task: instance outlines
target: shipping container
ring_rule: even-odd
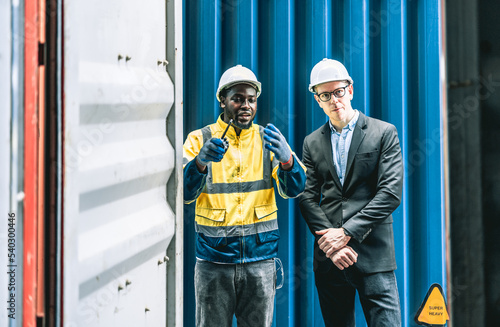
[[[397,127],[405,165],[403,201],[394,214],[394,233],[396,245],[397,276],[404,326],[415,325],[413,319],[431,284],[438,283],[447,289],[446,271],[445,175],[444,166],[445,126],[443,42],[443,14],[441,1],[341,1],[323,0],[301,1],[280,0],[272,1],[215,1],[196,0],[184,2],[184,91],[184,134],[214,122],[221,112],[215,94],[220,76],[229,67],[240,64],[253,70],[262,84],[262,93],[258,100],[256,122],[262,125],[274,123],[285,136],[293,150],[301,157],[303,138],[326,122],[327,118],[307,89],[311,68],[324,57],[344,62],[354,81],[353,107],[370,116],[390,122]],[[282,201],[278,202],[278,218],[281,234],[279,254],[285,269],[284,287],[276,293],[275,326],[324,326],[316,293],[312,268],[313,238],[298,210],[297,201]],[[194,210],[192,205],[185,207],[185,326],[194,325],[194,300],[193,275],[195,258],[194,249]],[[365,326],[362,310],[357,303],[356,326]]]
[[[61,1],[50,1],[2,2],[0,30],[1,116],[1,204],[4,216],[2,227],[2,266],[12,270],[12,278],[2,278],[0,298],[13,311],[1,310],[0,326],[182,326],[183,285],[182,126],[182,1]],[[7,257],[7,243],[12,237],[15,257]],[[15,286],[11,297],[6,281]],[[10,234],[4,233],[6,226],[16,231]]]

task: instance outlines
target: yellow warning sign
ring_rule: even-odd
[[[415,317],[415,322],[420,325],[431,326],[444,326],[447,322],[449,320],[449,316],[447,310],[442,288],[439,284],[432,284],[426,296]]]

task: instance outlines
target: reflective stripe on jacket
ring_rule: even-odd
[[[272,178],[276,181],[278,192],[283,198],[296,197],[305,189],[305,168],[295,155],[292,170],[287,172],[279,168],[279,163],[272,152],[263,147],[263,128],[255,123],[248,129],[243,129],[238,137],[235,133],[234,128],[230,128],[226,135],[230,147],[220,163],[209,163],[207,173],[199,173],[194,160],[206,140],[215,137],[220,137],[227,125],[220,117],[216,123],[190,133],[184,145],[184,195],[186,204],[196,200],[196,210],[195,225],[197,234],[196,245],[196,257],[214,262],[229,263],[238,263],[258,261],[276,257],[277,253],[279,234],[277,218],[277,209]]]

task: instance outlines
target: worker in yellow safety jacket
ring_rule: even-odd
[[[285,138],[274,125],[268,124],[265,128],[253,123],[257,108],[257,99],[261,91],[261,84],[251,70],[238,65],[227,70],[221,77],[216,96],[223,111],[216,123],[204,127],[189,134],[184,144],[184,203],[196,202],[195,218],[196,238],[195,293],[196,303],[196,326],[232,326],[232,319],[235,314],[239,326],[271,326],[273,317],[276,277],[275,259],[277,255],[279,235],[273,178],[280,195],[284,198],[298,197],[305,189],[305,168],[292,151]]]

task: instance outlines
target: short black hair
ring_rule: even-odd
[[[229,88],[225,87],[227,88],[222,88],[224,89],[220,90],[219,95],[219,97],[223,97],[225,98],[227,94],[227,92]]]

